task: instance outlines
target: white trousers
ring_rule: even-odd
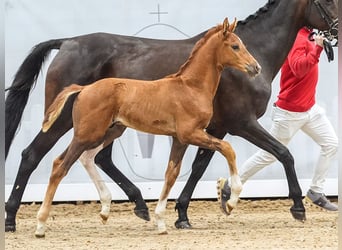
[[[314,173],[310,187],[313,191],[323,193],[323,184],[332,159],[336,154],[338,146],[338,139],[334,130],[323,109],[319,105],[315,104],[308,112],[291,112],[277,107],[273,107],[272,117],[273,123],[269,133],[286,146],[299,129],[301,130],[313,139],[321,148],[319,158],[314,170]],[[260,150],[249,158],[241,167],[240,174],[242,183],[246,183],[247,179],[266,166],[276,161],[275,157],[269,153],[263,150]]]

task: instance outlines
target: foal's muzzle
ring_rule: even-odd
[[[253,64],[250,64],[246,66],[246,70],[249,75],[253,77],[257,75],[261,72],[261,66],[257,63]]]

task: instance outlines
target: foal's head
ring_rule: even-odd
[[[244,72],[247,72],[250,76],[254,76],[260,73],[261,67],[253,56],[250,54],[241,40],[237,35],[233,33],[237,24],[236,17],[232,24],[229,24],[227,18],[225,18],[222,27],[221,31],[219,33],[219,39],[222,39],[222,42],[217,51],[218,62],[227,67],[227,66],[235,68]]]

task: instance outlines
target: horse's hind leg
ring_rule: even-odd
[[[111,192],[109,190],[104,181],[97,170],[94,161],[95,155],[103,148],[103,144],[97,147],[97,148],[85,151],[80,157],[79,159],[87,171],[88,175],[90,176],[92,180],[95,185],[100,197],[100,201],[102,206],[100,214],[101,220],[104,225],[107,221],[109,216],[110,210],[110,206],[112,198]]]
[[[188,145],[180,143],[178,139],[174,137],[171,149],[170,156],[167,169],[165,175],[165,180],[163,188],[155,210],[156,220],[159,234],[166,234],[167,232],[166,226],[163,218],[163,214],[166,208],[167,199],[170,191],[174,184],[179,174],[183,157]]]
[[[137,205],[134,211],[137,216],[145,220],[149,221],[150,219],[149,213],[146,204],[141,195],[141,191],[121,173],[114,165],[111,160],[111,147],[114,140],[122,135],[126,128],[126,127],[118,124],[114,124],[111,128],[108,129],[105,136],[105,140],[103,144],[106,149],[102,150],[100,155],[103,157],[102,153],[107,153],[107,157],[101,158],[99,154],[95,157],[95,161],[105,172],[107,174],[120,186],[128,196],[131,201],[135,201]],[[106,146],[110,145],[110,147]]]
[[[64,134],[71,128],[72,124],[70,119],[61,119],[63,122],[56,121],[56,126],[53,126],[47,133],[39,132],[38,134],[28,147],[22,152],[22,156],[20,164],[18,171],[11,193],[5,206],[6,213],[5,228],[5,232],[16,231],[16,215],[20,205],[26,186],[31,175],[38,165],[41,160],[54,145],[63,134]]]
[[[125,193],[128,197],[130,201],[135,202],[136,206],[134,209],[134,213],[140,218],[149,221],[150,219],[149,211],[147,206],[138,187],[135,186],[114,164],[111,158],[112,156],[112,142],[108,146],[103,149],[96,155],[95,160],[96,165],[102,169]]]
[[[35,232],[35,236],[39,238],[45,237],[46,225],[46,221],[48,217],[50,212],[53,199],[58,186],[62,179],[68,172],[73,163],[79,158],[81,154],[84,150],[85,146],[75,142],[74,138],[72,142],[69,146],[68,149],[63,152],[63,154],[56,158],[53,164],[52,172],[49,181],[44,199],[42,204],[38,212],[37,217],[37,227]]]

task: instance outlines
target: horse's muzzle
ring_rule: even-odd
[[[250,64],[246,66],[246,70],[248,74],[252,77],[256,76],[257,75],[261,72],[261,66],[257,63],[253,64]]]

